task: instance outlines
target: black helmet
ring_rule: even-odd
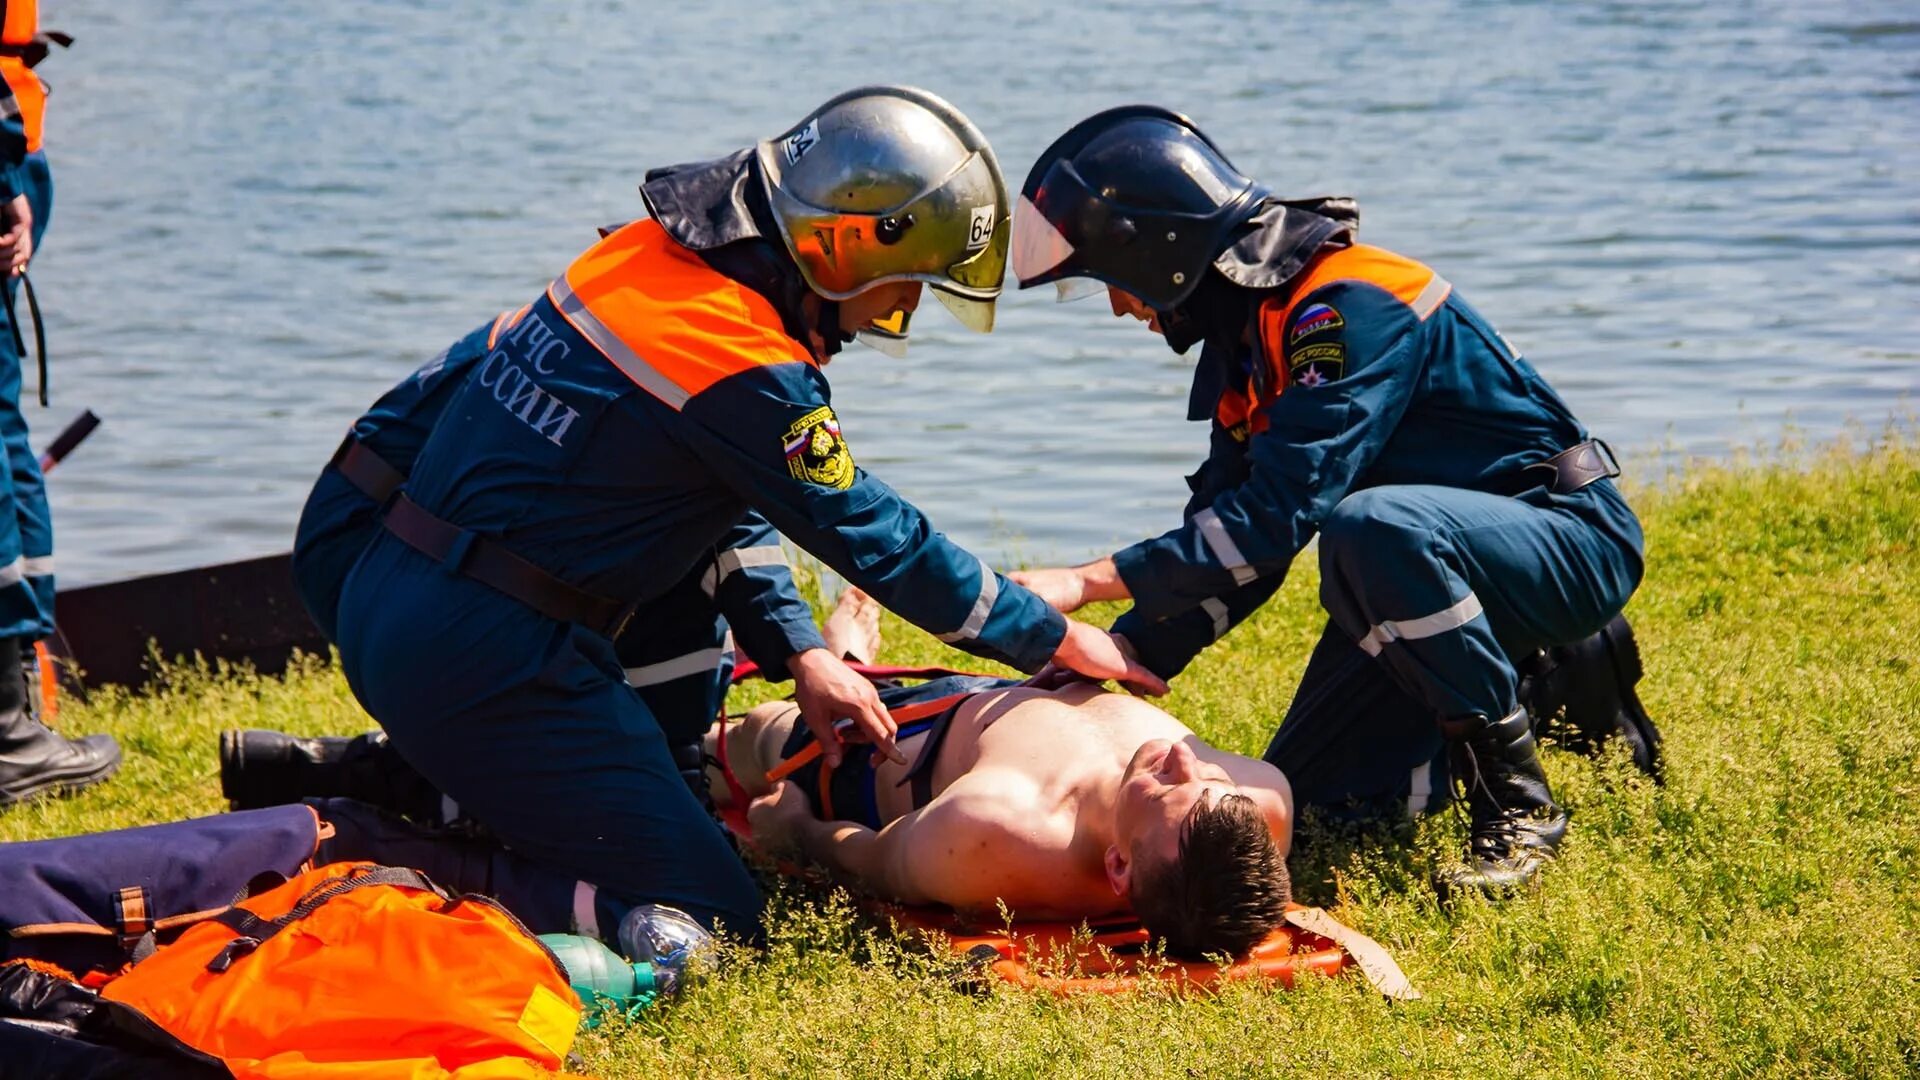
[[[1081,121],[1053,143],[1033,165],[1023,185],[1014,223],[1013,264],[1021,289],[1072,278],[1092,278],[1131,292],[1156,310],[1169,311],[1184,302],[1239,226],[1257,214],[1270,192],[1234,168],[1217,146],[1185,116],[1153,105],[1131,105],[1104,111]]]

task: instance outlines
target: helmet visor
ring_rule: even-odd
[[[1075,248],[1065,235],[1027,196],[1022,195],[1017,203],[1013,217],[1012,258],[1014,274],[1023,287],[1038,284],[1072,258]]]
[[[978,333],[990,333],[995,325],[995,302],[990,299],[977,299],[954,293],[936,284],[932,286],[933,295],[961,324]]]

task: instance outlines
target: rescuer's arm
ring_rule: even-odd
[[[1332,305],[1342,313],[1345,324],[1288,346],[1290,385],[1267,409],[1267,429],[1251,436],[1251,471],[1243,484],[1221,493],[1178,529],[1117,552],[1112,561],[1139,618],[1156,622],[1261,579],[1279,578],[1360,475],[1370,467],[1399,422],[1423,372],[1419,324],[1411,309],[1381,288],[1340,281],[1296,301],[1296,309],[1310,301]]]
[[[1052,659],[1094,678],[1120,678],[1152,693],[1164,693],[1164,683],[1124,657],[1107,632],[1067,620],[1036,596],[998,574],[982,560],[935,532],[923,514],[883,483],[857,467],[829,404],[825,380],[810,363],[796,362],[763,365],[728,377],[689,399],[682,408],[686,437],[717,477],[754,505],[779,531],[902,617],[961,649],[1033,672]]]
[[[1159,621],[1147,621],[1134,609],[1122,614],[1110,629],[1130,643],[1143,667],[1168,680],[1182,672],[1196,655],[1246,619],[1276,592],[1284,580],[1284,576],[1276,574],[1203,600],[1199,605]]]
[[[799,594],[777,532],[761,515],[751,512],[721,540],[711,571],[710,592],[743,649],[759,666],[763,677],[774,683],[790,677],[788,661],[805,650],[826,647],[810,605]]]
[[[758,509],[779,531],[906,619],[962,648],[1033,671],[1059,646],[1065,622],[1033,595],[1005,581],[977,558],[937,533],[918,510],[883,483],[857,467],[826,397],[824,381],[810,365],[792,363],[763,367],[730,378],[688,402],[683,413],[699,422],[693,432],[710,467]]]

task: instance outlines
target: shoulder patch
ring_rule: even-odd
[[[1290,368],[1294,383],[1303,387],[1316,387],[1335,381],[1343,376],[1346,359],[1345,345],[1337,342],[1326,342],[1306,345],[1293,352],[1291,357]]]
[[[1288,345],[1315,334],[1344,327],[1344,320],[1336,309],[1326,303],[1316,303],[1308,306],[1295,317],[1288,334]]]
[[[782,440],[783,453],[792,477],[840,490],[849,489],[854,479],[854,463],[831,406],[823,406],[806,414],[787,429]]]

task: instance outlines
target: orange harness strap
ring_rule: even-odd
[[[964,691],[924,702],[916,702],[888,711],[898,725],[936,715],[962,699],[970,696],[976,691]],[[769,785],[777,784],[820,756],[822,752],[821,744],[815,740],[804,746],[796,753],[767,772],[766,781]],[[827,809],[829,796],[822,787],[822,809]],[[822,763],[822,780],[823,786],[831,771]]]

